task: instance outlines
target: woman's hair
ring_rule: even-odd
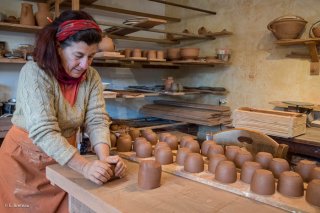
[[[69,46],[74,42],[84,42],[88,45],[96,44],[100,42],[102,38],[101,32],[96,29],[88,29],[79,31],[69,37],[65,40],[60,42],[57,41],[56,36],[60,25],[64,22],[70,20],[90,20],[94,21],[93,17],[83,11],[73,11],[69,10],[64,12],[51,23],[47,25],[37,34],[34,52],[33,55],[34,59],[41,68],[48,74],[57,78],[60,72],[63,68],[58,52],[58,46],[60,45],[61,48],[65,48]]]

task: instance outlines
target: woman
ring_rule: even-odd
[[[57,212],[67,212],[67,204],[66,193],[56,186],[52,186],[46,178],[45,173],[45,166],[57,163],[68,166],[96,184],[102,184],[108,181],[113,174],[109,164],[116,164],[115,175],[122,178],[125,174],[126,167],[119,156],[109,156],[110,139],[109,130],[110,121],[105,109],[105,105],[102,90],[101,80],[97,72],[90,65],[97,50],[98,44],[101,40],[101,30],[89,14],[79,11],[65,11],[56,19],[38,33],[34,55],[34,62],[29,62],[21,69],[17,91],[17,104],[12,120],[13,126],[6,136],[0,149],[0,186],[1,190],[0,201],[0,212]],[[90,140],[99,160],[91,162],[79,154],[75,146],[76,133],[81,126],[88,133]]]

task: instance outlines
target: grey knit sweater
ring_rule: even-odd
[[[60,164],[63,165],[69,161],[75,153],[77,149],[69,144],[66,139],[74,134],[80,126],[84,126],[85,130],[88,134],[93,147],[99,143],[105,143],[110,145],[110,134],[109,130],[110,120],[105,108],[105,104],[102,91],[101,79],[96,70],[91,67],[87,70],[86,79],[80,84],[76,101],[72,107],[63,95],[57,80],[53,77],[48,76],[35,62],[28,62],[23,67],[20,73],[17,91],[17,99],[16,108],[12,120],[13,124],[27,131],[34,144],[41,148],[45,153],[54,159]]]

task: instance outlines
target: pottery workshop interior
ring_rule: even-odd
[[[40,203],[54,202],[58,195],[49,200],[44,185],[30,189],[36,180],[27,182],[25,194],[19,195],[21,181],[33,177],[42,176],[44,182],[65,195],[50,212],[258,212],[320,212],[320,75],[320,0],[193,0],[0,0],[0,187],[9,186],[0,196],[0,212],[41,212]],[[17,164],[8,163],[19,158],[32,164],[35,158],[52,160],[32,175],[11,171]],[[68,40],[88,31],[95,32],[96,41]],[[101,163],[109,175],[92,172],[96,163]],[[68,13],[81,14],[84,18],[59,19]],[[74,162],[86,162],[80,170]],[[103,175],[98,184],[91,178]],[[40,154],[33,156],[26,146]]]

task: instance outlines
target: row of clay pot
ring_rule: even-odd
[[[144,57],[148,59],[149,60],[156,59],[160,59],[160,60],[164,59],[164,51],[162,50],[142,50],[138,48],[130,49],[131,48],[126,48],[123,52],[126,58],[134,57],[139,58]]]
[[[21,3],[21,9],[20,24],[27,25],[35,26],[36,24],[43,27],[49,23],[49,21],[48,19],[52,20],[53,16],[50,12],[49,9],[49,5],[46,3],[37,3],[38,8],[38,12],[34,15],[33,10],[33,5],[28,3]]]

